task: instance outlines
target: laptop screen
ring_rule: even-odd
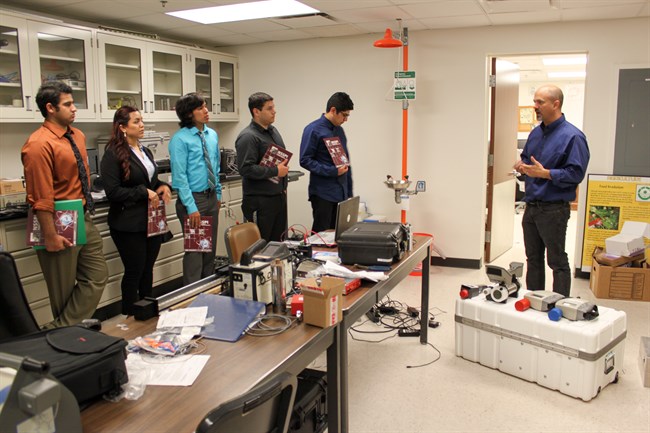
[[[357,223],[360,200],[360,196],[355,196],[338,203],[337,210],[337,218],[335,228],[335,241],[339,240],[342,233]]]

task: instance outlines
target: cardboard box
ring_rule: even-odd
[[[644,222],[630,221],[625,221],[620,233],[605,240],[607,254],[622,256],[632,256],[640,253],[645,250],[644,237],[650,238],[650,225]]]
[[[621,256],[609,254],[604,251],[601,247],[596,247],[593,253],[593,259],[597,261],[598,263],[614,267],[630,264],[639,260],[639,257],[643,258],[643,256],[639,255],[632,257]]]
[[[25,192],[25,187],[22,179],[18,178],[10,179],[6,178],[2,178],[0,181],[0,195],[13,194],[18,193]]]
[[[650,337],[641,337],[640,344],[639,362],[639,366],[641,374],[642,383],[644,387],[650,387]]]
[[[645,262],[642,268],[628,267],[613,267],[598,263],[594,257],[590,277],[590,288],[597,298],[645,301],[650,301],[650,269]]]
[[[334,325],[342,319],[342,311],[341,300],[345,284],[345,280],[341,278],[324,276],[319,281],[314,278],[309,278],[304,280],[300,283],[304,300],[304,308],[303,315],[305,323],[324,328]]]

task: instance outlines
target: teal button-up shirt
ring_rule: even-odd
[[[191,192],[202,192],[208,189],[208,171],[203,153],[202,142],[196,127],[184,127],[175,133],[169,144],[169,151],[172,175],[172,187],[177,190],[179,198],[187,210],[188,214],[195,213],[198,209]],[[221,201],[221,186],[219,179],[220,158],[217,132],[206,126],[203,131],[210,159],[216,178],[216,190],[217,198]]]

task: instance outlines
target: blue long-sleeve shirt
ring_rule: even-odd
[[[352,181],[352,173],[351,166],[345,174],[338,176],[338,169],[334,164],[323,139],[331,137],[338,137],[349,161],[349,154],[345,133],[342,127],[333,125],[324,115],[307,125],[303,132],[300,148],[300,165],[311,173],[308,191],[309,196],[315,196],[331,202],[339,202],[353,196]]]
[[[550,170],[551,179],[526,177],[524,202],[540,201],[550,202],[555,201],[571,202],[576,199],[576,189],[585,176],[590,155],[586,137],[577,127],[566,121],[565,116],[561,117],[547,126],[542,123],[539,127],[532,129],[521,155],[522,162],[532,165],[531,156],[535,158],[543,167]]]
[[[195,213],[198,209],[191,192],[202,192],[208,189],[208,171],[203,153],[202,142],[196,127],[184,127],[175,133],[169,144],[169,149],[172,177],[172,187],[177,190],[179,198],[187,210],[188,214]],[[203,131],[210,160],[216,179],[216,190],[217,198],[221,201],[221,186],[219,179],[220,158],[218,144],[218,137],[216,131],[206,126]]]

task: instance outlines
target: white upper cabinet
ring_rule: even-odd
[[[98,32],[99,83],[101,103],[101,118],[112,119],[116,109],[123,105],[130,105],[138,107],[146,120],[178,121],[175,111],[175,102],[184,94],[192,90],[193,71],[189,66],[189,56],[187,47],[161,42],[154,42]]]
[[[32,76],[32,82],[36,91],[41,82],[52,80],[60,80],[72,87],[74,102],[77,109],[76,119],[96,119],[95,81],[91,30],[73,28],[29,21],[28,26],[29,30],[31,59],[30,64]]]
[[[194,79],[192,90],[202,94],[206,101],[211,113],[211,120],[239,120],[239,108],[237,103],[238,91],[237,58],[203,50],[191,49],[190,54],[190,67],[191,75]]]
[[[0,27],[0,119],[34,119],[34,110],[37,110],[34,99],[35,94],[32,90],[32,84],[29,69],[27,20],[3,16]]]
[[[96,114],[93,64],[92,31],[76,28],[30,21],[11,16],[3,16],[0,28],[0,73],[0,115],[3,121],[20,120],[42,120],[43,118],[36,105],[35,96],[42,82],[52,79],[64,81],[72,87],[77,110],[77,119],[94,119]]]
[[[98,63],[100,118],[112,120],[116,110],[123,105],[135,106],[144,112],[144,103],[147,99],[146,86],[146,75],[144,71],[146,63],[146,42],[120,36],[98,33],[97,37],[98,45]]]
[[[0,11],[0,122],[23,121],[42,121],[43,117],[36,106],[35,97],[42,82],[48,80],[61,80],[71,86],[77,110],[77,121],[112,121],[116,109],[125,104],[138,107],[146,120],[176,121],[175,104],[179,97],[191,91],[201,91],[208,101],[213,121],[238,120],[239,114],[237,103],[237,57],[178,44],[55,22],[46,18],[40,19],[13,12]]]

